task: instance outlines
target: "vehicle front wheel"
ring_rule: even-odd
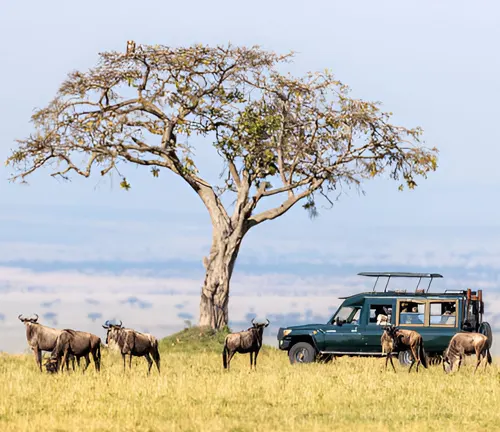
[[[315,361],[316,355],[316,351],[312,345],[306,342],[298,342],[290,348],[289,353],[288,351],[289,359],[291,364],[300,363],[310,363]]]

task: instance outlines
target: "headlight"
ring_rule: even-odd
[[[290,329],[286,329],[288,330],[284,330],[283,335],[284,336],[286,336],[292,332],[292,330]]]

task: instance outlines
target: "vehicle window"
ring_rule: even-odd
[[[370,305],[369,316],[369,324],[379,325],[383,325],[391,323],[392,313],[392,307],[391,303],[386,305]]]
[[[352,323],[357,324],[359,319],[361,308],[357,307],[342,307],[337,314],[334,321],[338,319],[343,323]]]
[[[351,321],[350,322],[354,324],[357,324],[359,321],[360,314],[361,310],[361,308],[356,308],[356,311]]]
[[[446,325],[455,326],[456,322],[456,305],[455,301],[444,301],[442,302],[434,302],[430,303],[430,325]]]
[[[425,321],[425,310],[426,304],[419,303],[410,301],[404,301],[399,303],[399,323],[405,325],[423,325]]]

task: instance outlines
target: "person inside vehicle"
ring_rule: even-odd
[[[386,307],[387,306],[382,306],[381,311],[380,308],[377,312],[377,325],[387,325],[390,323],[391,309]]]
[[[456,312],[454,303],[449,306],[445,306],[445,310],[440,324],[449,325],[455,324],[455,319]]]

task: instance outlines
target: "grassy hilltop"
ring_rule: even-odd
[[[221,351],[224,334],[202,333],[198,328],[191,328],[161,341],[162,372],[160,377],[154,368],[150,377],[146,376],[146,360],[134,359],[132,370],[123,374],[120,356],[103,350],[102,371],[100,375],[94,372],[93,363],[85,375],[80,372],[55,376],[38,373],[33,356],[0,354],[0,431],[225,431],[289,431],[366,430],[423,431],[432,428],[438,430],[494,430],[500,428],[500,371],[495,359],[492,367],[473,375],[472,361],[457,374],[447,377],[440,366],[434,366],[417,374],[408,374],[405,368],[399,367],[397,373],[383,372],[383,359],[341,358],[329,364],[289,365],[286,353],[264,345],[259,356],[256,372],[249,372],[249,357],[236,354],[229,374],[222,369]]]

